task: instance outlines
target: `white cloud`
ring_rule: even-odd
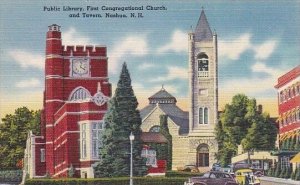
[[[254,95],[261,93],[263,93],[269,90],[274,90],[275,92],[274,86],[276,83],[279,76],[284,73],[285,69],[283,68],[277,69],[279,68],[274,68],[267,66],[265,63],[257,62],[251,67],[252,72],[253,72],[252,76],[248,77],[241,78],[229,80],[224,83],[223,82],[220,86],[221,91],[223,91],[223,94],[227,94],[225,93],[231,94],[242,93]],[[269,75],[265,77],[259,77],[258,78],[257,73],[264,73]]]
[[[168,72],[166,76],[162,76],[154,78],[149,81],[154,82],[161,82],[159,81],[163,82],[172,80],[177,79],[188,79],[188,70],[184,68],[175,66],[170,66],[172,67],[168,67]]]
[[[275,40],[269,40],[260,45],[254,46],[253,45],[253,49],[255,52],[255,59],[262,60],[264,60],[268,58],[273,53],[277,46],[277,41]]]
[[[147,55],[148,51],[148,45],[145,36],[129,36],[116,43],[115,44],[112,50],[108,52],[109,60],[109,71],[115,74],[123,62],[127,60],[127,56],[142,56]]]
[[[35,78],[30,78],[32,79],[24,80],[20,81],[15,84],[17,86],[15,87],[22,88],[29,88],[40,87],[41,85],[41,84],[40,80]]]
[[[45,63],[44,62],[45,59],[44,58],[42,55],[36,54],[23,50],[13,50],[8,52],[8,56],[14,60],[16,62],[23,68],[29,68],[31,67],[43,70],[44,68]]]
[[[155,67],[155,65],[151,63],[143,63],[137,67],[139,68],[137,69],[143,70]]]
[[[162,54],[171,51],[177,52],[181,52],[186,53],[188,49],[188,43],[187,39],[188,37],[186,33],[180,30],[175,30],[172,36],[171,41],[171,42],[157,49],[158,54]]]
[[[219,43],[219,50],[218,48],[219,56],[220,58],[224,57],[233,60],[238,60],[240,57],[246,50],[251,49],[251,34],[249,33],[244,33],[244,34],[235,39],[231,40],[220,40]]]
[[[89,37],[85,36],[78,32],[75,28],[72,27],[67,30],[68,31],[62,32],[62,39],[63,45],[95,45],[91,40]]]
[[[260,72],[265,73],[270,75],[274,78],[277,79],[283,72],[283,71],[276,68],[277,69],[270,67],[266,66],[266,64],[265,63],[257,62],[251,67],[251,68],[253,72]]]

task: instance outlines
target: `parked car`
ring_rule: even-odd
[[[260,180],[257,178],[258,177],[254,175],[251,169],[240,169],[235,172],[235,178],[237,182],[241,185],[260,185]]]
[[[216,171],[211,171],[207,172],[202,176],[193,177],[189,178],[187,182],[184,183],[184,185],[238,185],[234,179],[233,180],[232,176],[227,173]]]
[[[214,163],[212,167],[212,171],[220,171],[221,169],[221,165],[218,163]]]

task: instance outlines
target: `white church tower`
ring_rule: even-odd
[[[218,147],[214,134],[214,129],[218,121],[218,68],[217,37],[216,33],[212,33],[212,32],[203,9],[194,32],[189,33],[188,37],[189,49],[188,48],[189,56],[189,81],[190,99],[189,122],[189,145],[193,148],[196,153],[196,165],[203,168],[211,166],[215,161],[215,157],[214,157]]]

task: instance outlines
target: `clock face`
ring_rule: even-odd
[[[87,76],[89,71],[88,59],[73,59],[72,62],[72,70],[73,76]]]
[[[202,59],[198,60],[198,71],[208,71],[208,60],[206,59]]]

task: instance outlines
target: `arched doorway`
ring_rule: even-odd
[[[209,165],[209,149],[207,144],[200,144],[197,148],[197,166],[200,167],[208,167]]]

